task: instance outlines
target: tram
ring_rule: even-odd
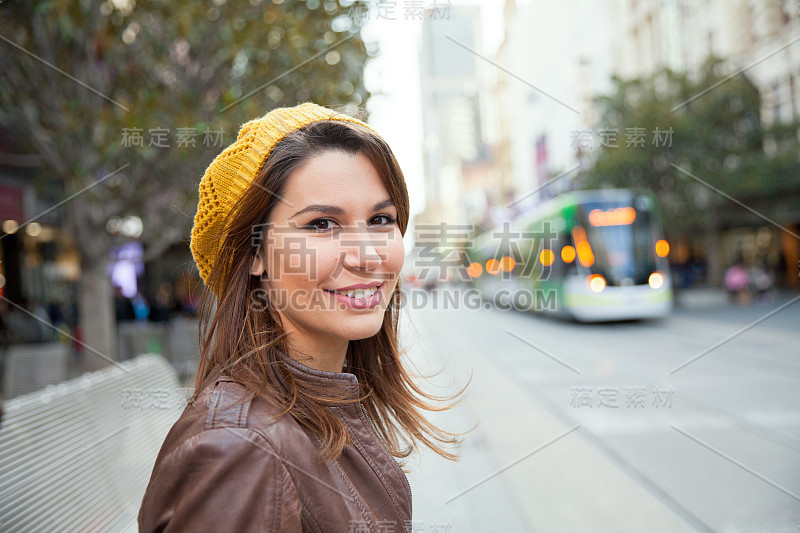
[[[592,322],[660,318],[669,314],[673,304],[671,280],[668,263],[669,244],[663,237],[657,203],[652,194],[625,189],[568,192],[543,203],[534,210],[476,237],[466,251],[470,283],[477,288],[483,298],[497,304],[524,310],[554,314],[583,322]]]

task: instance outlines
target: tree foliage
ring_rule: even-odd
[[[0,124],[44,160],[43,172],[34,184],[41,197],[58,198],[56,203],[77,243],[83,273],[78,296],[83,337],[92,353],[110,356],[89,358],[93,367],[117,358],[111,291],[105,268],[111,247],[123,238],[105,230],[112,217],[138,216],[143,222],[145,261],[153,258],[178,241],[188,245],[200,177],[214,156],[235,139],[241,124],[273,109],[309,100],[337,109],[364,104],[368,96],[363,84],[363,70],[368,54],[357,23],[360,2],[346,6],[333,1],[201,0],[10,0],[0,3]]]
[[[251,0],[247,2],[182,0],[168,2],[155,0],[57,0],[41,1],[19,0],[0,4],[1,63],[0,90],[0,123],[42,155],[46,164],[40,188],[59,189],[64,198],[97,184],[63,205],[76,236],[84,264],[102,261],[114,240],[104,227],[112,216],[139,215],[144,221],[143,242],[151,258],[176,241],[188,239],[198,179],[212,158],[234,139],[241,124],[274,108],[309,100],[332,107],[363,104],[368,97],[361,78],[368,53],[350,16],[353,6],[344,7],[336,2]],[[143,146],[132,146],[124,141],[128,133],[140,131]],[[184,145],[178,146],[179,127],[195,134],[193,147],[186,135]],[[222,130],[222,138],[208,138],[203,135]],[[153,144],[153,129],[162,132]],[[102,179],[122,167],[112,178]]]
[[[604,147],[580,185],[586,188],[609,187],[637,187],[652,190],[660,200],[666,228],[672,234],[721,228],[759,219],[726,196],[731,197],[783,223],[789,223],[800,208],[800,170],[797,132],[800,124],[794,123],[765,127],[760,118],[761,99],[758,91],[745,75],[739,74],[729,78],[723,74],[723,62],[711,58],[696,78],[664,70],[649,78],[626,80],[615,78],[613,92],[595,100],[600,112],[599,128],[616,129],[621,133],[617,148]],[[642,146],[625,146],[626,128],[641,128],[647,133]],[[655,129],[661,132],[671,132],[671,144],[655,142]]]

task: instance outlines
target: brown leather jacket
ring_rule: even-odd
[[[332,462],[322,462],[317,455],[316,437],[289,415],[273,418],[278,411],[273,405],[259,398],[236,405],[245,395],[245,388],[228,377],[211,375],[204,383],[194,403],[188,405],[169,432],[158,455],[138,516],[139,532],[292,532],[405,531],[411,522],[412,498],[408,480],[396,461],[378,439],[360,403],[343,406],[326,405],[347,425],[354,444],[346,446],[341,456]],[[358,380],[354,374],[329,372],[312,369],[286,356],[290,371],[318,379],[333,387],[342,387],[355,399],[358,395]]]

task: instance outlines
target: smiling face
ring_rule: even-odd
[[[398,213],[382,180],[369,158],[364,153],[349,153],[337,150],[326,150],[312,157],[290,176],[280,197],[269,217],[264,241],[253,263],[251,273],[262,276],[261,286],[268,291],[270,302],[277,310],[291,344],[301,350],[340,349],[350,341],[371,337],[380,331],[386,309],[396,285],[404,260],[404,248],[400,229],[396,221]]]

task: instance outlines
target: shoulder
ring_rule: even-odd
[[[288,416],[264,421],[254,414],[276,410],[262,405],[258,398],[254,400],[242,385],[223,377],[215,380],[203,388],[195,401],[187,406],[168,434],[158,455],[140,510],[139,521],[143,531],[154,531],[168,522],[179,531],[197,525],[205,532],[212,523],[224,529],[235,523],[246,529],[254,522],[264,526],[263,530],[282,530],[281,524],[293,523],[301,510],[293,478],[287,469],[285,454],[280,451],[284,439],[283,434],[294,434],[295,421]],[[248,487],[247,496],[242,494],[242,487]],[[220,522],[224,516],[228,523]],[[263,502],[273,502],[266,507]]]
[[[256,397],[243,385],[224,375],[206,381],[193,402],[187,405],[177,421],[173,424],[164,441],[156,461],[156,467],[179,447],[186,448],[204,443],[204,448],[215,445],[221,447],[219,453],[231,454],[244,451],[240,437],[244,437],[283,456],[313,455],[316,450],[313,439],[303,427],[288,413],[281,414],[282,408],[262,397]],[[231,445],[231,438],[238,438],[237,445]]]
[[[203,431],[181,442],[156,465],[142,500],[138,516],[139,529],[144,532],[211,531],[300,531],[301,502],[295,484],[282,459],[262,435],[247,427],[220,427]]]
[[[288,439],[296,445],[298,438],[307,435],[298,422],[288,413],[283,413],[283,408],[261,396],[254,396],[245,386],[226,376],[214,379],[213,386],[205,387],[196,400],[195,407],[203,421],[203,430],[208,431],[225,428],[233,428],[246,429],[258,434],[277,448],[281,448],[282,443]]]
[[[207,386],[202,389],[194,403],[195,407],[201,412],[205,412],[205,419],[202,428],[206,430],[228,427],[246,427],[252,422],[249,418],[250,411],[255,400],[245,387],[226,376],[220,376]]]

